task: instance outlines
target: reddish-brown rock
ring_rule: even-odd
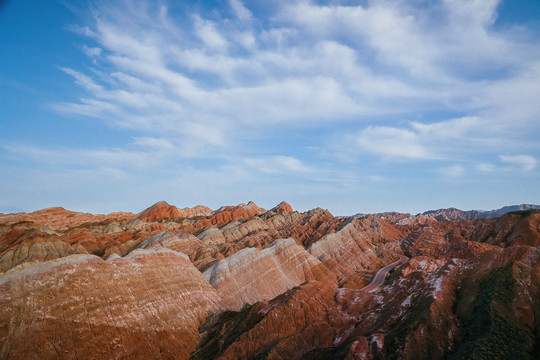
[[[363,270],[375,270],[396,259],[397,258],[393,252],[382,248],[376,252],[377,245],[384,241],[396,241],[401,236],[399,232],[381,219],[374,217],[359,219],[354,218],[345,224],[336,232],[328,234],[312,244],[307,250],[314,256],[320,260],[339,276],[340,283],[350,281],[350,277],[356,273]]]
[[[160,201],[136,215],[134,219],[138,219],[147,222],[151,222],[162,219],[177,219],[191,217],[212,215],[212,210],[205,206],[199,205],[192,208],[188,208],[188,207],[180,209],[173,205],[171,205],[164,201]]]
[[[397,225],[408,226],[406,225],[427,226],[434,224],[438,221],[433,217],[428,215],[418,214],[419,215],[410,216],[397,221]]]
[[[122,220],[129,219],[133,217],[132,213],[117,212],[106,215],[99,214],[99,215],[70,211],[60,207],[53,207],[29,213],[23,213],[9,214],[0,216],[0,224],[11,224],[23,222],[30,222],[38,226],[45,226],[51,230],[62,231],[87,223],[96,223],[113,219]]]
[[[152,222],[159,219],[166,218],[177,218],[181,217],[180,211],[173,205],[169,205],[166,201],[161,201],[156,203],[150,207],[142,211],[141,213],[137,214],[136,219],[148,222]]]
[[[270,210],[274,212],[280,213],[284,212],[289,213],[293,212],[291,205],[284,201],[283,201],[275,207]]]
[[[342,318],[342,312],[335,304],[334,299],[336,288],[317,281],[310,281],[268,302],[260,303],[244,308],[241,312],[235,313],[230,312],[220,317],[214,317],[203,326],[204,337],[198,348],[191,357],[195,359],[207,359],[211,358],[230,359],[252,359],[256,358],[277,359],[298,359],[313,349],[331,347],[348,320]]]
[[[494,221],[494,227],[491,233],[483,242],[505,247],[519,245],[540,246],[540,210],[527,210],[524,211],[509,213],[499,218]]]
[[[283,203],[267,212],[251,203],[221,208],[215,212],[203,207],[179,209],[166,203],[150,208],[144,221],[129,213],[94,215],[53,208],[30,213],[0,215],[0,358],[217,358],[391,359],[482,358],[535,359],[540,325],[540,212],[532,210],[510,213],[496,219],[449,220],[437,221],[430,216],[392,213],[338,219],[325,210],[316,209],[303,213],[295,212]],[[370,283],[378,269],[396,260],[402,252],[411,259],[377,279],[383,284],[369,294],[361,288]]]
[[[169,250],[159,252],[139,250],[124,258],[116,257],[106,261],[91,255],[74,255],[55,260],[21,265],[10,270],[0,278],[0,358],[24,359],[29,358],[147,358],[187,358],[199,339],[197,329],[210,312],[219,310],[219,297],[215,291],[204,279],[201,273],[184,256]]]
[[[191,208],[187,207],[179,209],[180,215],[182,217],[190,217],[207,216],[212,214],[212,209],[202,205],[198,205],[196,206]]]
[[[5,271],[19,264],[26,262],[50,260],[63,257],[74,254],[86,254],[87,252],[83,246],[79,245],[74,245],[58,240],[50,240],[37,236],[31,240],[20,243],[16,246],[12,246],[8,249],[0,254],[0,273]]]
[[[254,203],[250,201],[248,204],[241,204],[237,206],[226,206],[222,207],[214,212],[213,216],[209,219],[210,225],[215,225],[226,224],[232,221],[237,220],[245,219],[263,213],[264,209],[260,208]]]
[[[319,260],[312,256],[292,239],[279,239],[264,249],[246,248],[235,254],[214,264],[204,272],[204,276],[217,290],[223,299],[224,305],[227,309],[239,310],[246,304],[252,304],[258,301],[269,300],[283,293],[292,288],[310,280],[319,280],[329,284],[336,285],[335,275],[328,270]]]
[[[218,357],[223,359],[250,358],[282,359],[286,358],[321,359],[331,358],[366,359],[386,358],[413,359],[449,358],[454,354],[458,358],[500,357],[513,353],[516,358],[533,359],[536,329],[540,322],[533,316],[540,308],[538,297],[540,268],[536,265],[532,267],[521,262],[531,254],[506,251],[496,257],[465,260],[451,260],[436,268],[419,269],[404,275],[400,269],[391,275],[386,286],[371,294],[358,290],[342,288],[337,289],[313,281],[290,290],[266,303],[257,303],[238,312],[230,312],[210,318],[202,328],[203,338],[193,355],[194,359]],[[539,254],[537,250],[534,260],[538,262]]]

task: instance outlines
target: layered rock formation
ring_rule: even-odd
[[[135,217],[141,221],[152,222],[159,219],[166,218],[177,218],[181,217],[181,213],[175,206],[171,205],[164,201],[161,201],[144,210]]]
[[[525,264],[522,256],[516,257],[507,252],[495,260],[491,255],[475,260],[453,260],[406,272],[408,265],[404,265],[390,277],[389,284],[373,294],[347,288],[335,288],[316,281],[309,282],[267,302],[257,303],[240,311],[211,317],[201,329],[203,337],[192,357],[196,359],[216,358],[225,359],[250,358],[284,359],[288,358],[317,359],[437,359],[451,357],[458,359],[485,358],[514,358],[533,359],[538,341],[539,280],[537,263],[539,259],[537,251],[532,262]]]
[[[244,358],[279,359],[452,359],[485,358],[534,359],[540,345],[540,211],[527,210],[508,213],[495,219],[452,220],[448,213],[411,215],[395,213],[337,218],[322,208],[299,214],[284,202],[267,211],[252,202],[213,210],[202,206],[181,209],[162,201],[137,214],[121,213],[94,215],[53,208],[30,213],[0,215],[0,359],[71,359],[120,358],[233,359]],[[405,255],[409,258],[388,273],[382,286],[370,293],[364,290],[379,269]]]
[[[349,286],[352,286],[351,280],[364,270],[375,270],[394,260],[397,257],[392,249],[381,245],[388,242],[396,242],[403,234],[380,218],[370,216],[360,219],[353,218],[341,226],[338,230],[327,235],[312,244],[307,250],[311,254],[320,260],[338,276],[340,283],[349,282]]]
[[[72,255],[56,260],[20,265],[3,274],[0,280],[0,357],[17,359],[32,358],[152,358],[173,357],[186,358],[198,341],[198,328],[210,312],[220,310],[220,299],[214,288],[207,283],[201,274],[184,255],[170,251],[151,252],[139,250],[123,258],[113,257],[106,261],[92,255]]]
[[[95,223],[108,220],[112,218],[117,219],[128,219],[133,217],[133,213],[117,212],[106,215],[98,215],[76,212],[67,210],[61,207],[53,207],[29,213],[20,213],[3,215],[0,222],[5,223],[30,222],[36,225],[40,225],[52,230],[64,231],[67,229],[87,223]]]
[[[291,205],[284,201],[283,201],[275,207],[271,209],[271,211],[280,213],[281,212],[285,212],[289,213],[293,212]]]
[[[177,219],[185,217],[202,216],[209,215],[213,212],[210,208],[200,205],[190,208],[187,207],[179,210],[175,205],[171,205],[164,201],[161,201],[148,208],[144,210],[135,217],[137,219],[148,222],[151,222],[162,219]]]
[[[271,299],[298,285],[310,280],[317,280],[330,284],[336,285],[335,275],[328,270],[325,265],[311,255],[302,247],[297,244],[294,240],[289,238],[277,240],[267,247],[261,250],[253,248],[246,248],[225,259],[219,261],[204,272],[204,276],[222,297],[225,307],[232,310],[240,310],[244,305]]]

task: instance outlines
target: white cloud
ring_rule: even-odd
[[[438,141],[449,138],[463,138],[473,131],[477,130],[482,126],[486,125],[482,119],[476,116],[471,116],[469,117],[465,117],[447,120],[445,121],[428,123],[412,122],[411,125],[417,132],[423,136],[434,138]]]
[[[98,84],[92,79],[84,74],[78,71],[68,68],[61,68],[64,72],[74,77],[76,81],[76,83],[85,89],[95,94],[104,91],[103,87]]]
[[[98,47],[88,47],[87,45],[83,45],[82,49],[85,54],[90,57],[97,57],[101,55],[102,51],[102,49]]]
[[[158,64],[162,61],[160,48],[158,48],[159,40],[154,38],[155,35],[145,34],[145,36],[138,36],[130,33],[130,28],[119,28],[118,25],[99,20],[96,23],[96,29],[97,39],[102,46],[106,49],[113,52],[117,56],[123,56],[141,61],[150,64]]]
[[[409,130],[389,127],[369,127],[351,136],[347,139],[347,143],[356,148],[356,153],[363,150],[374,154],[386,159],[428,159],[434,157],[424,147],[420,142],[418,135],[414,132]]]
[[[397,67],[406,74],[430,82],[456,82],[448,75],[449,55],[457,63],[465,62],[470,66],[488,66],[513,56],[500,52],[514,48],[513,42],[489,32],[490,21],[495,15],[496,1],[480,2],[447,1],[443,5],[437,4],[419,7],[411,1],[395,2],[381,1],[364,6],[314,5],[308,2],[301,2],[284,9],[282,16],[291,23],[303,26],[307,33],[313,37],[331,37],[344,38],[361,46],[367,46],[374,54],[381,65]],[[474,8],[479,10],[463,12],[463,8]],[[479,46],[483,51],[475,51]],[[451,71],[460,71],[457,67]]]
[[[198,37],[202,40],[209,50],[224,51],[228,48],[228,42],[220,32],[216,29],[216,25],[212,22],[208,20],[203,19],[198,16],[195,16],[195,30]]]
[[[466,169],[463,166],[459,165],[450,165],[452,166],[443,167],[439,168],[438,171],[442,176],[454,178],[459,177],[465,174]]]
[[[239,196],[281,194],[293,197],[300,193],[318,206],[319,195],[334,199],[337,192],[354,207],[360,202],[350,192],[370,197],[377,182],[409,176],[416,182],[421,174],[427,179],[420,187],[428,189],[438,176],[458,177],[476,170],[490,173],[486,178],[520,175],[529,179],[538,169],[537,158],[525,154],[538,154],[540,79],[540,52],[537,29],[494,24],[499,0],[388,1],[290,1],[254,2],[230,0],[217,5],[167,7],[167,0],[156,2],[145,0],[123,0],[94,2],[83,25],[71,27],[81,38],[78,48],[89,58],[78,66],[65,63],[57,65],[84,95],[69,95],[51,107],[66,117],[57,123],[84,116],[96,118],[131,140],[118,143],[100,141],[100,148],[68,148],[58,144],[37,146],[13,142],[2,145],[3,155],[47,169],[44,178],[52,183],[66,173],[73,182],[90,185],[85,176],[94,180],[105,177],[129,179],[114,191],[125,191],[128,201],[141,177],[149,176],[145,193],[161,194],[159,183],[171,194],[183,194],[198,202],[202,193],[218,205],[234,203]],[[284,182],[298,182],[297,188],[284,186]],[[411,192],[411,198],[425,195]]]
[[[529,155],[525,155],[500,155],[499,159],[501,163],[506,165],[495,165],[491,163],[482,163],[477,166],[477,169],[482,172],[514,172],[518,171],[527,172],[531,171],[535,169],[538,163],[537,159]]]
[[[158,151],[170,151],[174,149],[175,148],[173,144],[169,141],[165,139],[156,138],[152,137],[144,137],[140,138],[135,138],[135,144],[145,147],[157,150]]]
[[[235,18],[213,16],[211,20],[201,13],[193,13],[183,22],[177,21],[164,5],[156,6],[144,1],[97,5],[95,23],[80,27],[80,33],[94,41],[96,46],[85,45],[85,49],[102,49],[94,72],[63,68],[91,95],[77,102],[60,104],[55,107],[64,112],[99,117],[110,123],[134,128],[150,133],[182,135],[184,141],[200,141],[202,146],[230,146],[231,141],[243,141],[247,135],[264,137],[267,130],[291,121],[297,126],[309,126],[314,123],[333,125],[337,122],[363,121],[377,129],[379,119],[389,115],[436,111],[460,111],[468,115],[434,123],[428,116],[425,121],[414,121],[401,128],[399,142],[408,144],[405,158],[426,158],[430,135],[434,140],[431,146],[446,145],[441,151],[448,151],[453,139],[473,142],[481,138],[496,138],[515,123],[528,127],[538,113],[533,98],[540,92],[537,60],[538,50],[512,33],[493,30],[490,25],[495,15],[497,1],[481,2],[448,1],[438,5],[417,6],[415,2],[380,2],[354,6],[316,5],[310,2],[276,3],[277,12],[268,17],[269,25],[252,27],[253,13],[239,0],[229,0]],[[520,111],[507,99],[518,88],[528,89],[518,100]],[[479,79],[469,78],[463,70],[482,73]],[[388,143],[390,150],[377,153],[395,153]],[[495,77],[483,76],[498,71]],[[467,37],[461,30],[465,26]]]
[[[80,157],[94,166],[102,159],[112,168],[134,167],[138,156],[143,164],[170,164],[193,156],[212,162],[218,159],[224,163],[220,171],[235,173],[234,178],[280,174],[321,174],[317,179],[324,181],[360,171],[355,168],[340,169],[334,162],[348,158],[353,165],[361,164],[365,153],[387,161],[445,160],[446,164],[477,164],[477,170],[494,172],[507,168],[529,171],[537,166],[530,159],[501,157],[494,165],[473,160],[476,155],[499,156],[501,147],[510,153],[529,153],[533,144],[518,140],[539,132],[537,99],[540,94],[539,50],[523,30],[494,28],[491,23],[496,16],[497,1],[448,1],[420,4],[414,0],[366,2],[361,5],[341,6],[334,2],[273,2],[266,7],[276,10],[264,19],[255,18],[261,11],[250,11],[248,2],[229,0],[227,10],[219,12],[182,14],[180,19],[165,6],[146,1],[97,4],[93,21],[77,30],[85,42],[83,49],[94,66],[75,68],[62,67],[87,94],[77,100],[55,104],[54,108],[62,113],[100,118],[108,125],[128,128],[137,134],[132,142],[119,149],[112,145],[99,151],[78,151]],[[445,176],[462,176],[467,170],[461,165],[441,166],[436,172]],[[308,157],[295,153],[305,150],[301,146],[317,148]],[[272,143],[277,137],[287,148],[276,151]],[[196,169],[192,172],[204,177],[205,173]],[[365,175],[364,180],[381,180]]]
[[[81,98],[78,103],[58,103],[51,106],[56,111],[69,115],[88,116],[88,117],[103,118],[110,114],[118,114],[122,113],[122,109],[117,105],[105,101],[101,101],[94,99]]]
[[[229,0],[229,3],[236,15],[240,20],[248,22],[252,20],[252,14],[244,5],[241,0]]]
[[[497,171],[497,169],[493,164],[487,163],[482,163],[477,166],[477,169],[482,172],[493,172]]]
[[[44,164],[48,166],[65,168],[75,167],[89,170],[94,169],[109,169],[110,171],[127,172],[159,167],[178,158],[178,147],[164,139],[146,137],[142,138],[135,138],[129,148],[75,149],[68,149],[60,147],[47,148],[12,142],[0,142],[0,147],[15,157],[33,161],[40,166]]]
[[[527,155],[516,155],[512,156],[506,155],[501,155],[500,160],[505,163],[516,166],[520,168],[524,171],[530,171],[534,169],[537,165],[537,161],[534,157]]]
[[[154,83],[149,82],[144,80],[139,77],[127,74],[120,72],[115,72],[110,75],[115,79],[119,80],[121,83],[120,87],[126,87],[130,90],[136,92],[142,92],[148,94],[160,94],[162,91],[160,84]]]
[[[388,180],[387,178],[377,175],[371,175],[367,177],[370,181],[377,182],[387,182]]]
[[[243,158],[243,164],[247,167],[265,174],[295,173],[308,173],[313,171],[312,169],[304,164],[297,158],[290,156],[269,156],[271,157],[253,158]]]
[[[540,61],[536,60],[531,62],[525,63],[516,70],[514,75],[506,78],[493,80],[488,82],[475,94],[470,94],[475,106],[484,109],[485,115],[490,121],[490,127],[499,132],[519,131],[525,128],[537,131],[540,129],[540,124],[537,119],[539,115],[539,110],[537,98],[540,93]],[[540,59],[539,55],[535,56]]]

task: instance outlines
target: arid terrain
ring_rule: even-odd
[[[53,207],[31,213],[0,214],[0,359],[413,359],[538,359],[540,348],[540,211],[527,206],[488,212],[466,212],[455,209],[436,210],[417,215],[390,213],[336,217],[320,207],[300,214],[284,202],[267,211],[252,202],[213,210],[207,207],[179,208],[162,201],[139,213],[86,214]]]

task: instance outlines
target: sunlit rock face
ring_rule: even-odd
[[[380,245],[385,242],[390,242],[398,240],[402,234],[383,220],[375,217],[369,217],[362,219],[352,219],[336,231],[329,234],[321,238],[315,242],[307,249],[309,253],[316,257],[324,263],[336,273],[340,279],[345,279],[363,270],[374,270],[383,266],[387,263],[392,262],[395,255],[385,247]]]
[[[535,359],[539,345],[540,313],[540,212],[532,209],[508,213],[493,220],[451,209],[417,215],[390,213],[339,218],[320,208],[299,214],[285,201],[267,211],[251,202],[212,210],[203,206],[180,208],[161,201],[138,214],[126,213],[95,215],[54,208],[28,213],[0,215],[0,359],[95,359],[100,358],[251,359],[443,359],[494,358]],[[380,288],[366,287],[380,268],[398,259],[400,255],[408,257],[390,270]]]
[[[212,213],[211,209],[207,207],[199,205],[192,208],[187,208],[179,209],[175,206],[171,205],[164,201],[160,201],[138,214],[135,218],[147,222],[151,222],[162,219],[176,219],[186,217],[200,216],[204,215],[208,215]]]
[[[235,254],[214,264],[204,272],[204,276],[217,290],[224,302],[226,308],[233,310],[239,310],[246,304],[252,304],[258,301],[269,300],[282,293],[309,280],[319,280],[329,284],[336,284],[335,275],[328,270],[324,264],[310,254],[291,238],[277,240],[267,247],[261,250],[254,248],[246,248]]]
[[[54,358],[58,357],[75,358],[159,358],[164,355],[186,358],[198,341],[198,328],[210,313],[220,309],[220,299],[214,288],[210,286],[185,255],[168,250],[157,251],[137,250],[123,258],[114,256],[107,260],[91,255],[73,255],[50,261],[27,263],[11,269],[0,278],[0,335],[2,346],[0,358]]]
[[[289,213],[293,212],[291,205],[284,201],[283,201],[275,207],[270,210],[274,212],[280,213],[284,212]]]

